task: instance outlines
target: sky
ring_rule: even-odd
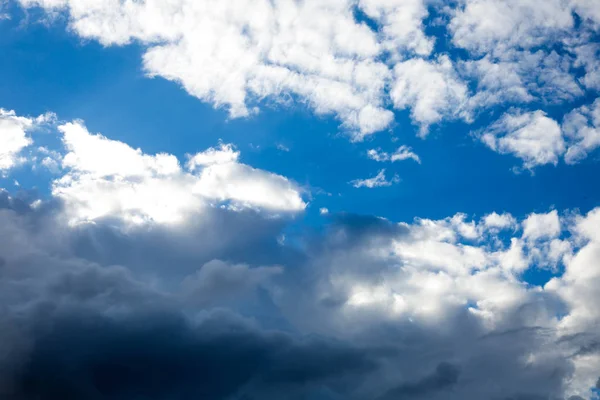
[[[383,400],[591,400],[600,399],[600,219],[600,2],[591,0],[0,0],[0,396],[10,400],[48,399]]]

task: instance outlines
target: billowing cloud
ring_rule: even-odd
[[[575,104],[598,87],[598,46],[593,42],[598,28],[598,16],[591,0],[552,0],[540,5],[530,0],[467,0],[450,3],[415,0],[267,1],[251,2],[203,0],[150,1],[18,0],[24,8],[43,7],[52,17],[62,12],[67,16],[70,29],[82,38],[96,40],[106,46],[122,46],[135,42],[143,47],[143,66],[148,76],[159,76],[178,83],[190,94],[217,107],[225,107],[232,118],[252,116],[265,104],[301,105],[309,107],[315,114],[336,117],[353,140],[360,141],[368,135],[391,127],[395,118],[393,110],[408,110],[420,136],[426,136],[432,125],[455,120],[471,123],[494,107],[518,106],[524,113],[547,112],[546,107],[557,104]],[[553,162],[553,158],[527,153],[526,167]],[[498,145],[502,153],[519,153],[514,149]]]
[[[524,167],[530,169],[539,165],[550,164],[556,165],[565,150],[565,145],[560,125],[541,111],[527,113],[508,113],[488,128],[479,138],[491,149],[503,154],[510,153],[523,160]]]
[[[584,159],[588,153],[600,146],[600,99],[598,99],[590,106],[583,106],[572,111],[565,116],[562,126],[565,136],[570,140],[570,144],[565,155],[565,162],[572,164]]]
[[[447,56],[441,56],[434,62],[416,58],[398,63],[394,69],[394,82],[390,94],[395,107],[399,109],[410,108],[412,117],[420,126],[420,136],[426,136],[430,125],[437,123],[445,119],[451,119],[463,116],[464,107],[468,97],[468,88],[458,77],[450,60]]]
[[[34,143],[28,133],[37,126],[53,118],[52,114],[42,115],[36,118],[31,118],[19,116],[13,111],[6,110],[0,108],[0,174],[14,167],[26,159],[22,154],[22,150]]]
[[[244,211],[210,209],[236,219],[221,218],[212,231],[224,238],[241,229],[271,238],[272,246],[257,240],[240,252],[235,242],[221,240],[211,243],[201,227],[206,218],[190,220],[188,225],[122,228],[102,219],[91,225],[70,226],[66,218],[68,203],[45,202],[40,206],[31,207],[32,200],[3,193],[0,203],[1,302],[3,309],[0,351],[8,351],[0,366],[0,389],[6,398],[94,397],[117,399],[135,392],[152,399],[199,395],[219,399],[241,396],[252,398],[309,398],[337,399],[442,397],[456,400],[529,396],[541,398],[589,397],[598,377],[597,327],[600,317],[588,301],[598,296],[594,275],[599,266],[595,254],[598,209],[582,215],[532,214],[521,222],[511,215],[491,213],[475,220],[461,213],[441,220],[422,219],[395,224],[382,218],[338,215],[318,237],[304,236],[303,254],[278,254],[280,229],[261,233],[256,222],[243,226]],[[527,286],[521,279],[523,272],[531,268],[547,268],[539,261],[550,256],[555,240],[568,242],[559,261],[566,271],[543,286]],[[218,246],[225,246],[222,254],[248,257],[249,262],[217,260]],[[193,251],[201,244],[203,253]]]
[[[62,159],[62,167],[69,172],[53,182],[52,194],[66,203],[71,222],[93,221],[100,218],[119,218],[132,223],[139,223],[150,220],[160,223],[178,223],[191,214],[201,214],[206,207],[225,205],[235,209],[250,208],[263,209],[273,213],[302,211],[306,205],[302,198],[300,189],[284,177],[250,167],[238,161],[239,153],[230,145],[222,144],[220,148],[213,148],[190,156],[185,169],[181,167],[177,158],[169,154],[148,155],[121,142],[88,132],[83,124],[76,122],[59,126],[67,152]]]
[[[478,52],[496,51],[518,45],[526,48],[530,48],[548,41],[560,34],[571,29],[575,25],[571,7],[568,1],[550,0],[541,5],[535,1],[525,0],[467,0],[461,2],[459,8],[455,11],[449,26],[452,33],[454,43],[461,47]]]

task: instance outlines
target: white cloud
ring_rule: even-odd
[[[452,33],[452,40],[457,46],[479,53],[499,51],[501,52],[510,47],[517,46],[529,48],[551,40],[562,33],[574,27],[574,20],[569,2],[561,0],[551,0],[541,3],[534,0],[464,0],[454,14],[449,26]]]
[[[516,220],[511,214],[507,213],[499,214],[495,212],[487,215],[483,218],[483,222],[486,227],[489,228],[506,229],[514,227],[516,224]]]
[[[0,108],[0,172],[4,172],[12,168],[23,161],[23,157],[20,155],[21,151],[32,143],[32,139],[28,136],[27,131],[34,126],[34,121],[29,118],[17,116],[14,111],[8,111]]]
[[[459,79],[449,58],[444,55],[438,57],[437,61],[428,61],[416,58],[401,62],[394,66],[394,81],[390,93],[395,108],[400,109],[410,108],[412,117],[420,126],[420,136],[426,136],[430,125],[437,123],[445,119],[451,119],[464,116],[463,109],[468,97],[468,87]]]
[[[599,88],[598,48],[591,39],[599,21],[593,0],[550,0],[541,4],[534,0],[463,0],[449,5],[423,0],[170,0],[124,1],[64,0],[18,0],[25,7],[43,6],[50,14],[66,11],[71,30],[83,38],[96,40],[106,46],[119,46],[137,42],[144,48],[143,65],[148,76],[159,76],[178,83],[189,93],[204,101],[227,109],[232,118],[249,116],[259,112],[261,104],[299,104],[310,107],[316,115],[335,116],[353,140],[360,141],[370,134],[389,128],[395,115],[389,108],[408,110],[414,123],[420,127],[420,136],[426,136],[430,126],[447,120],[462,119],[469,123],[483,109],[508,103],[520,104],[539,101],[543,104],[570,102],[585,95],[584,89]],[[453,57],[434,52],[436,37],[426,35],[426,22],[432,26],[446,23],[452,38],[448,51]],[[586,75],[578,80],[574,68],[585,68]],[[432,6],[440,16],[434,21],[428,21]],[[576,24],[572,13],[577,13],[584,21]],[[452,45],[467,51],[452,54]]]
[[[67,152],[62,161],[62,165],[68,172],[53,183],[52,194],[65,201],[71,222],[91,221],[101,218],[119,218],[130,222],[139,223],[150,220],[160,223],[174,223],[183,222],[186,215],[202,212],[203,208],[214,205],[224,204],[233,209],[256,208],[274,212],[299,212],[307,206],[302,199],[300,189],[284,177],[254,168],[238,162],[239,153],[231,145],[223,144],[218,149],[212,148],[189,157],[188,171],[182,169],[177,158],[169,154],[148,155],[121,142],[109,139],[101,135],[90,134],[80,122],[59,125]]]
[[[535,240],[543,238],[553,238],[558,237],[561,231],[561,227],[558,214],[556,210],[553,210],[545,214],[541,214],[531,213],[523,223],[523,238],[530,240]]]
[[[364,12],[370,17],[377,21],[382,27],[381,32],[383,45],[385,49],[393,53],[409,50],[421,56],[427,56],[432,52],[433,48],[434,40],[425,36],[423,21],[428,15],[427,5],[425,1],[421,0],[360,0],[359,5]]]
[[[378,162],[382,162],[389,161],[389,154],[386,152],[384,152],[379,149],[371,149],[367,151],[367,156],[371,159]]]
[[[237,162],[239,158],[240,152],[235,150],[232,144],[221,144],[219,149],[212,148],[200,153],[190,156],[187,166],[191,171],[195,171],[199,166],[200,168],[212,165],[225,164]]]
[[[581,44],[575,45],[572,49],[576,56],[576,61],[573,66],[585,68],[586,75],[580,80],[587,88],[591,89],[600,90],[600,45],[586,38],[586,40]]]
[[[413,152],[411,147],[405,145],[401,145],[395,152],[390,155],[389,153],[381,151],[380,149],[372,149],[368,150],[367,155],[369,158],[379,162],[384,162],[389,161],[393,162],[406,160],[411,159],[415,161],[420,164],[421,162],[420,158],[417,154]]]
[[[395,183],[399,182],[399,177],[395,174],[391,180],[387,180],[385,173],[385,169],[381,169],[376,176],[370,178],[362,179],[357,179],[350,182],[353,187],[357,188],[364,187],[368,188],[385,187],[390,186]]]
[[[477,82],[477,91],[468,102],[472,111],[505,103],[529,103],[540,99],[546,103],[561,103],[571,101],[585,94],[572,73],[573,59],[566,55],[560,55],[554,51],[548,52],[543,50],[531,51],[523,51],[511,49],[501,52],[495,56],[489,54],[479,59],[460,62],[463,74]]]
[[[599,147],[600,147],[600,99],[597,99],[591,106],[583,106],[572,111],[566,115],[561,126],[565,135],[569,142],[569,146],[565,155],[565,162],[569,164],[574,164],[587,157],[588,153]]]
[[[328,1],[312,0],[300,2],[288,0],[269,1],[207,0],[200,1],[190,0],[130,2],[111,1],[99,2],[80,0],[20,0],[25,7],[39,5],[50,10],[68,9],[71,28],[84,38],[95,39],[106,45],[121,45],[140,40],[147,48],[142,60],[149,76],[159,76],[178,82],[191,94],[218,107],[225,106],[232,117],[242,117],[256,112],[253,104],[265,97],[284,102],[292,95],[298,96],[318,114],[336,115],[357,139],[389,126],[394,115],[383,107],[383,92],[389,71],[386,65],[374,60],[382,50],[375,33],[353,18],[354,1]],[[418,12],[413,18],[423,18]]]
[[[557,122],[550,118],[542,111],[535,111],[526,113],[508,112],[484,131],[480,138],[489,148],[502,154],[511,154],[523,160],[524,167],[530,169],[540,165],[549,164],[557,164],[560,156],[565,152],[565,145],[560,126]]]
[[[330,211],[326,208],[324,207],[319,209],[319,213],[322,215],[327,215],[329,212]]]

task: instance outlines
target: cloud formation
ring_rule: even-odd
[[[225,107],[232,118],[252,116],[266,104],[303,105],[317,114],[336,117],[353,140],[363,140],[366,136],[392,127],[396,113],[407,110],[421,137],[425,137],[433,126],[452,121],[475,122],[496,106],[507,112],[512,105],[523,108],[523,114],[545,112],[550,105],[563,104],[568,108],[579,108],[582,99],[597,96],[599,77],[598,47],[594,39],[598,33],[598,16],[592,0],[552,0],[541,5],[529,0],[472,0],[445,2],[378,0],[294,1],[286,0],[250,2],[205,0],[149,1],[18,0],[25,9],[41,6],[50,16],[65,15],[71,30],[81,38],[95,40],[106,46],[123,46],[135,42],[143,47],[143,67],[149,77],[159,76],[178,83],[190,94],[217,107]],[[501,151],[525,157],[527,166],[553,163],[552,157],[534,155],[522,140]],[[569,156],[569,163],[577,162],[588,153],[579,150],[576,156]],[[552,143],[553,131],[541,140]]]
[[[190,156],[184,170],[175,156],[168,154],[145,155],[140,149],[134,149],[122,142],[111,140],[101,135],[89,133],[81,122],[61,124],[58,129],[62,134],[63,143],[67,151],[62,160],[62,167],[68,172],[53,182],[52,194],[66,203],[72,223],[91,221],[106,217],[120,218],[132,223],[140,223],[151,220],[161,223],[180,223],[189,215],[202,213],[206,207],[225,205],[233,209],[252,208],[263,209],[273,213],[302,211],[306,207],[300,188],[284,177],[250,167],[238,161],[239,153],[231,145],[221,144],[220,148],[211,148]]]

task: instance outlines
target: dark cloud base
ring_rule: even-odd
[[[303,247],[281,246],[276,239],[284,227],[283,221],[262,220],[257,214],[217,210],[175,231],[158,227],[123,230],[110,221],[69,228],[61,218],[62,205],[53,202],[34,209],[28,196],[13,197],[0,193],[0,399],[15,400],[186,400],[190,399],[229,400],[406,400],[563,400],[563,383],[572,371],[569,360],[555,356],[531,368],[522,362],[524,355],[548,346],[544,330],[535,327],[484,335],[479,322],[460,306],[432,329],[403,321],[386,321],[367,313],[363,319],[349,322],[361,325],[361,335],[353,335],[337,325],[344,314],[345,295],[334,291],[328,276],[340,272],[362,282],[374,281],[399,266],[371,258],[368,249],[407,235],[406,228],[378,218],[349,215],[338,215],[321,234],[304,236]],[[259,289],[264,295],[230,304],[197,303],[176,286],[187,276],[203,268],[210,259],[227,257],[231,262],[247,262],[251,266],[237,270],[238,278],[227,276],[231,264],[219,262],[214,286],[199,286],[214,299],[231,298],[231,290],[252,287],[238,283],[240,277],[252,277],[261,265],[285,265],[273,287]],[[514,326],[524,326],[537,307],[532,303],[513,315]],[[595,347],[579,345],[588,352],[597,351]]]
[[[319,338],[296,339],[285,333],[265,332],[254,328],[238,317],[226,312],[213,312],[194,327],[182,317],[166,313],[110,318],[80,310],[54,316],[44,323],[37,322],[33,346],[27,358],[13,378],[8,398],[17,400],[42,399],[182,399],[273,398],[267,393],[276,388],[279,393],[304,393],[372,372],[377,367],[376,359],[366,351],[343,344]]]

